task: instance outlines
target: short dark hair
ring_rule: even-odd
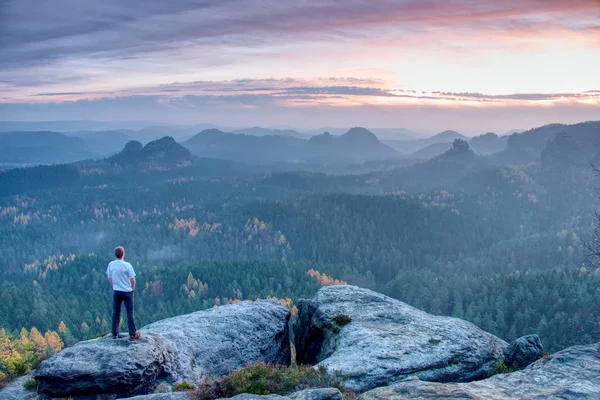
[[[123,258],[125,252],[123,247],[121,246],[117,246],[119,247],[116,247],[114,252],[115,256],[119,259]]]

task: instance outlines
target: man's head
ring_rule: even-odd
[[[124,255],[125,255],[125,251],[123,247],[121,246],[117,246],[119,247],[116,247],[114,252],[115,256],[119,259],[123,259]]]

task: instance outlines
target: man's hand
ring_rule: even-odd
[[[130,281],[132,289],[133,292],[135,290],[136,282],[135,277],[133,278],[131,278]]]
[[[112,288],[113,284],[112,278],[108,278],[108,279],[109,282]]]

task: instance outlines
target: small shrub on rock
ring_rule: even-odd
[[[314,368],[310,366],[301,365],[289,367],[258,362],[222,378],[216,379],[208,377],[197,387],[192,396],[194,400],[211,400],[219,398],[227,398],[244,393],[263,395],[273,394],[284,395],[304,389],[336,387],[345,395],[345,400],[351,400],[356,398],[351,391],[344,387],[342,377],[337,374],[330,375],[325,367]]]
[[[441,341],[437,339],[433,339],[433,338],[429,340],[429,343],[434,345],[438,345],[440,342]]]
[[[495,370],[497,374],[504,374],[516,372],[519,369],[514,369],[508,368],[504,360],[498,360],[495,366]]]
[[[353,319],[349,316],[345,314],[339,314],[334,317],[333,316],[333,320],[337,325],[342,326],[343,326],[351,322],[352,320]]]
[[[192,385],[185,380],[180,383],[173,386],[173,390],[174,392],[191,391],[195,389],[195,386]]]
[[[542,351],[541,353],[540,351],[539,358],[537,359],[542,359],[546,361],[548,361],[552,359],[552,355],[551,353]]]
[[[30,379],[23,383],[23,387],[24,389],[32,391],[37,390],[37,383],[34,379]]]

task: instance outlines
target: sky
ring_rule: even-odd
[[[568,123],[600,119],[600,0],[370,0],[177,0],[0,0],[0,120],[139,120],[186,124],[209,123],[231,126],[273,126],[303,128],[364,126],[404,128],[426,133],[452,129],[468,134],[524,129],[555,122]]]

